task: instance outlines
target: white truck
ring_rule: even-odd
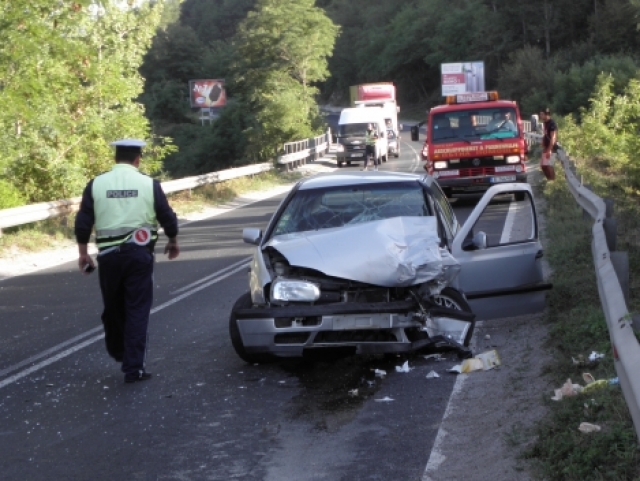
[[[373,127],[374,132],[378,137],[375,148],[375,155],[379,162],[387,162],[389,149],[387,129],[383,109],[379,107],[367,107],[362,106],[343,109],[340,116],[338,130],[336,135],[338,144],[336,154],[338,168],[344,164],[351,165],[354,161],[363,163],[366,159],[366,144],[365,135],[369,124]]]
[[[363,84],[350,87],[350,98],[352,107],[378,107],[383,110],[385,119],[389,150],[388,154],[397,158],[400,154],[400,132],[403,126],[398,124],[398,116],[399,108],[396,102],[396,90],[393,83],[385,82],[380,83]]]

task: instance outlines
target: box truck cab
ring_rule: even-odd
[[[388,158],[388,138],[383,109],[379,107],[356,107],[343,109],[340,116],[337,134],[337,149],[336,154],[338,168],[345,163],[350,166],[352,162],[364,162],[366,158],[366,141],[365,136],[368,126],[372,125],[374,132],[378,137],[375,148],[375,157],[382,162],[386,162]]]
[[[482,191],[498,183],[527,182],[528,146],[524,137],[524,131],[519,109],[516,102],[509,100],[500,100],[496,91],[461,94],[446,97],[446,104],[434,107],[429,112],[427,137],[421,154],[425,164],[425,170],[431,175],[436,178],[447,196],[459,193]]]

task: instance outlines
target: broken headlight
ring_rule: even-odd
[[[308,281],[284,279],[278,278],[272,283],[271,290],[271,300],[278,302],[314,302],[320,298],[320,289],[318,285]]]

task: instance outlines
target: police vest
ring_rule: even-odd
[[[151,237],[142,233],[142,243],[154,244],[158,237],[156,216],[154,206],[153,179],[141,173],[133,165],[121,163],[114,165],[111,171],[95,178],[92,185],[92,195],[94,203],[96,242],[99,249],[107,248],[136,240],[132,237],[135,230],[142,228],[148,228]]]
[[[373,146],[375,146],[376,140],[373,133],[366,132],[365,139],[365,141],[366,145]]]

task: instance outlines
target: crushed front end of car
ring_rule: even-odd
[[[234,346],[239,355],[248,362],[259,361],[266,356],[283,357],[302,357],[322,351],[331,351],[349,354],[405,353],[420,350],[456,349],[461,357],[471,356],[468,346],[474,327],[474,316],[462,294],[450,286],[461,268],[446,248],[440,247],[436,217],[396,217],[340,227],[275,236],[255,251],[250,273],[251,298],[235,304],[232,314],[230,328]]]

